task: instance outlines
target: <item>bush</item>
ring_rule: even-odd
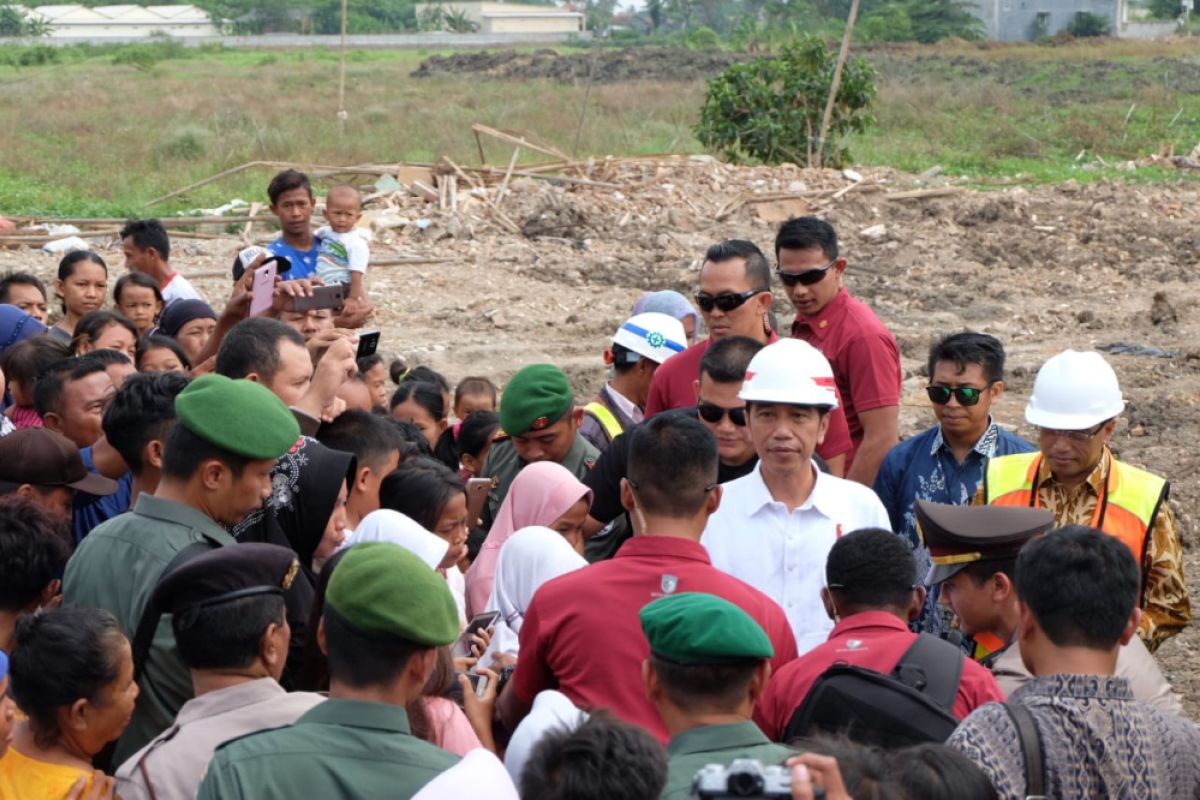
[[[888,3],[866,16],[858,27],[857,31],[860,38],[869,42],[906,42],[915,40],[911,18],[903,6],[895,3]]]
[[[1109,35],[1110,29],[1110,23],[1107,18],[1093,13],[1080,11],[1076,13],[1075,17],[1066,29],[1068,33],[1077,38],[1096,37]]]
[[[183,160],[196,160],[204,156],[207,150],[207,142],[209,138],[208,130],[193,126],[185,126],[175,131],[162,146],[162,153],[168,157]]]
[[[837,57],[820,38],[807,36],[785,45],[778,56],[731,66],[708,82],[707,95],[695,132],[700,142],[733,162],[808,163],[815,151]],[[824,149],[824,164],[838,166],[849,159],[848,150],[840,144],[848,133],[864,131],[873,121],[869,109],[875,97],[874,72],[866,61],[855,56],[845,64]]]
[[[1149,9],[1151,16],[1158,19],[1177,19],[1182,13],[1181,4],[1180,0],[1150,0]]]

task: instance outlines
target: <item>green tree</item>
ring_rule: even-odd
[[[1159,19],[1175,19],[1179,17],[1182,12],[1180,0],[1150,0],[1149,9],[1152,16]]]
[[[1075,17],[1065,30],[1073,36],[1079,38],[1106,36],[1110,31],[1110,21],[1105,17],[1088,12],[1081,11],[1076,13]]]
[[[915,40],[912,21],[905,7],[897,3],[889,3],[864,16],[856,31],[857,36],[868,42],[906,42]]]
[[[49,24],[40,17],[27,17],[19,6],[9,5],[0,5],[0,37],[39,37],[47,35],[50,30]]]
[[[975,14],[976,4],[959,0],[909,0],[905,5],[905,10],[910,20],[915,40],[922,43],[932,43],[948,38],[958,38],[971,41],[978,41],[984,39],[984,29],[982,21]]]
[[[731,66],[708,82],[706,100],[695,131],[700,142],[733,162],[808,163],[817,150],[819,133],[837,58],[820,38],[807,35],[784,46],[778,56]],[[869,110],[876,93],[873,70],[865,60],[854,56],[845,64],[824,149],[824,163],[837,166],[850,158],[843,141],[847,134],[864,131],[874,120]]]

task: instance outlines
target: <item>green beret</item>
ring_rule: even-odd
[[[500,422],[502,430],[510,436],[520,436],[532,431],[541,430],[559,421],[573,409],[574,397],[569,381],[561,369],[551,364],[535,364],[524,367],[514,375],[504,389],[500,404]]]
[[[762,627],[742,609],[718,596],[702,593],[680,593],[659,598],[643,607],[639,615],[643,631],[653,654],[669,662],[684,665],[705,665],[774,657],[774,649]]]
[[[457,607],[445,579],[413,553],[391,542],[364,542],[350,548],[335,569],[328,585],[326,602],[351,625],[364,633],[396,637],[425,646],[438,646],[453,643],[460,632]]]
[[[249,459],[266,460],[279,458],[295,445],[301,434],[299,426],[293,414],[276,395],[260,384],[247,380],[234,380],[218,374],[206,374],[193,381],[175,397],[175,406],[178,422],[193,434],[222,449]]]
[[[290,587],[299,570],[299,562],[294,551],[278,545],[248,542],[207,551],[189,559],[162,577],[154,590],[153,600],[164,613],[176,614],[190,608],[212,606],[251,596],[274,594],[282,597]]]

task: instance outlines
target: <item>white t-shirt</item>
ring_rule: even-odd
[[[356,228],[344,233],[335,232],[326,225],[315,233],[321,240],[316,269],[316,274],[327,284],[341,283],[348,284],[351,278],[350,272],[365,273],[369,259],[369,248],[360,231]]]
[[[183,276],[176,272],[171,275],[167,282],[161,289],[164,300],[164,307],[175,300],[190,299],[196,299],[204,301],[205,299]]]
[[[700,542],[709,550],[713,565],[764,592],[782,607],[790,623],[801,655],[825,641],[833,627],[821,600],[827,556],[835,541],[842,535],[867,526],[891,530],[889,516],[875,493],[865,486],[821,472],[813,466],[817,479],[806,503],[790,512],[784,504],[773,499],[761,476],[761,463],[750,474],[725,484],[720,506],[709,520]]]

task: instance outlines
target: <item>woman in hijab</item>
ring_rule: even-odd
[[[688,343],[694,344],[700,328],[700,315],[685,296],[675,291],[666,290],[662,291],[645,293],[634,303],[632,315],[648,312],[655,312],[664,313],[680,321],[683,325]]]
[[[592,501],[592,492],[562,465],[555,462],[535,462],[522,469],[512,483],[478,556],[466,574],[468,617],[483,611],[492,592],[500,550],[516,531],[530,526],[544,526],[557,532],[582,554],[583,542],[582,528]]]
[[[14,305],[0,304],[0,360],[7,350],[25,340],[45,332],[45,326],[21,309]],[[4,373],[0,370],[0,438],[15,429],[14,421],[3,413],[14,401],[8,390]]]
[[[197,358],[204,348],[216,327],[217,315],[210,305],[200,300],[184,299],[173,301],[163,310],[159,318],[158,327],[151,332],[167,336],[177,341],[193,364],[198,364]]]
[[[518,657],[520,631],[525,613],[537,589],[550,580],[586,566],[587,562],[558,532],[536,525],[518,531],[502,546],[496,568],[494,585],[485,610],[501,612],[494,626],[491,642],[480,663],[496,668],[505,666],[498,661],[510,661],[505,656]]]
[[[432,569],[442,571],[454,564],[453,559],[457,551],[453,551],[448,541],[431,533],[405,514],[389,509],[379,509],[365,516],[352,536],[343,543],[341,550],[363,542],[384,541],[394,543],[415,554]]]

